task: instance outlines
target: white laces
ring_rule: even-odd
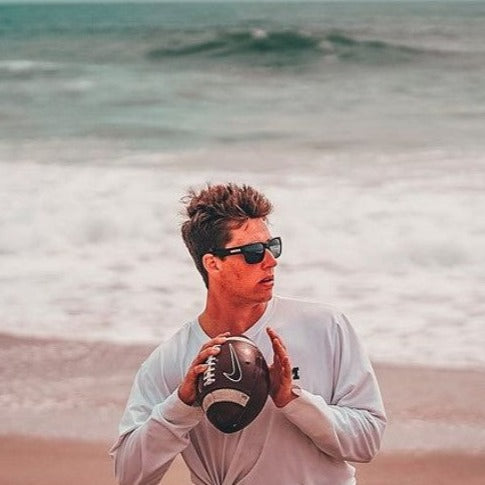
[[[217,361],[217,359],[214,355],[210,355],[206,361],[206,363],[208,366],[206,370],[203,375],[203,385],[206,386],[213,384],[215,381],[215,365]]]

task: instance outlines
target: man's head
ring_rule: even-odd
[[[234,258],[231,256],[219,256],[210,254],[212,250],[231,246],[238,246],[254,242],[266,242],[269,238],[269,232],[266,225],[266,219],[272,210],[272,205],[265,196],[251,187],[246,185],[240,186],[230,183],[223,185],[209,185],[198,193],[191,189],[183,201],[186,207],[186,214],[188,218],[182,225],[182,235],[185,243],[207,287],[209,286],[208,266],[212,264],[215,258],[221,260]],[[233,257],[238,259],[240,263],[246,264],[242,254]]]

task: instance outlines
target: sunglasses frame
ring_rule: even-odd
[[[274,237],[265,242],[257,242],[235,247],[227,248],[215,248],[210,251],[210,253],[216,256],[221,257],[239,254],[243,254],[246,264],[257,264],[263,261],[265,253],[268,249],[275,259],[281,255],[282,251],[282,244],[281,237]],[[259,260],[253,261],[248,261],[248,257],[253,256],[258,253],[246,253],[243,249],[257,245],[262,245],[264,249]],[[274,255],[270,248],[271,243],[274,243],[274,241],[279,241],[280,253],[276,256]]]

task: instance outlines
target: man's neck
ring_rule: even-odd
[[[255,324],[262,316],[267,306],[267,302],[247,304],[242,304],[239,302],[218,301],[208,296],[205,309],[199,317],[199,322],[205,333],[212,337],[228,331],[233,335],[238,335],[242,334]]]

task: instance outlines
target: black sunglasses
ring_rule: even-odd
[[[282,250],[282,243],[280,237],[276,237],[269,240],[265,243],[263,242],[259,242],[231,248],[217,248],[210,251],[211,254],[221,257],[239,254],[243,255],[247,264],[256,264],[262,262],[265,256],[266,248],[270,251],[274,258],[278,258],[281,254]]]

